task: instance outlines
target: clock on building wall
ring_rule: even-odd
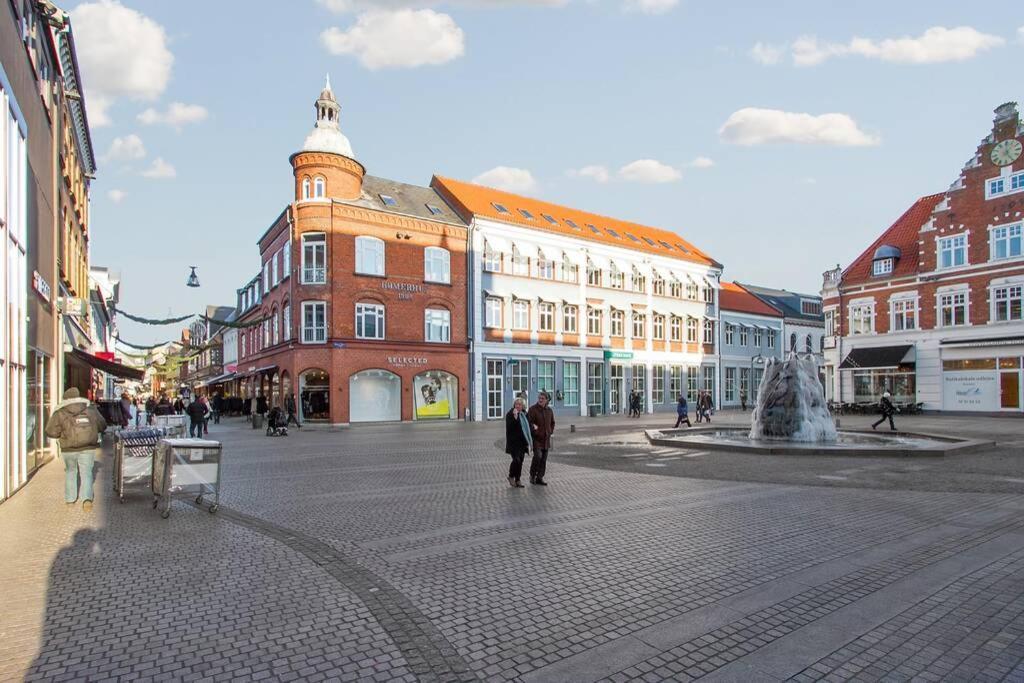
[[[996,165],[1003,166],[1009,165],[1015,161],[1021,156],[1024,145],[1019,141],[1015,139],[1007,139],[996,144],[992,149],[990,155],[991,159]]]

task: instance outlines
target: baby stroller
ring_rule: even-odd
[[[287,419],[282,409],[278,407],[274,407],[269,411],[266,432],[266,436],[288,436]]]

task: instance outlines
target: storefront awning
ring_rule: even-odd
[[[896,346],[854,348],[840,364],[840,369],[850,369],[865,368],[869,369],[894,368],[904,364],[916,362],[915,346],[911,345],[900,345]]]
[[[103,359],[79,349],[73,349],[71,353],[73,357],[100,371],[122,378],[137,381],[142,381],[145,374],[145,370],[130,367],[116,362]]]
[[[227,381],[235,377],[235,372],[229,372],[213,378],[207,381],[207,384],[210,385],[221,383]]]
[[[940,341],[940,345],[947,346],[980,347],[1003,346],[1008,346],[1024,344],[1024,336],[1006,336],[1002,337],[977,338],[959,339],[944,339]]]
[[[238,373],[238,377],[246,377],[263,373],[276,370],[278,366],[274,365],[270,365],[268,366],[260,367],[242,373]]]

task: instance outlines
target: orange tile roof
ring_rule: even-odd
[[[518,225],[541,231],[560,234],[705,265],[720,266],[718,262],[674,232],[595,214],[495,189],[435,175],[430,184],[467,219],[478,216]]]
[[[720,310],[727,311],[741,312],[774,317],[783,317],[782,313],[776,309],[734,282],[722,281],[719,302]]]
[[[934,208],[944,198],[944,193],[937,193],[920,198],[843,271],[842,285],[856,285],[873,280],[885,280],[901,277],[917,272],[919,265],[919,230],[929,219]],[[872,275],[874,251],[883,244],[900,248],[902,256],[897,261],[892,273],[876,277]]]

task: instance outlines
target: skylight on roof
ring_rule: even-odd
[[[552,216],[548,214],[541,214],[543,218],[552,224],[557,224],[557,220]]]
[[[690,250],[685,247],[681,244],[677,243],[675,243],[675,247],[685,253],[690,253]]]
[[[659,242],[664,248],[668,250],[672,250],[673,248],[670,244],[664,241],[659,240]]]
[[[444,212],[440,207],[430,204],[426,204],[426,207],[432,215],[440,215]]]
[[[521,215],[529,220],[534,220],[534,218],[532,214],[528,211],[523,209],[518,209],[518,210]]]
[[[621,236],[614,230],[610,228],[605,228],[606,232],[610,235],[616,238],[621,239]]]
[[[657,246],[655,242],[651,239],[649,237],[643,236],[641,238],[651,246]]]
[[[574,229],[578,230],[580,229],[578,225],[573,221],[570,219],[565,219],[566,224],[573,228]]]
[[[497,203],[492,203],[492,205],[499,213],[508,214],[510,213],[506,207],[501,204]]]
[[[378,194],[379,197],[385,206],[391,206],[389,207],[397,206],[397,202],[392,196],[384,194]]]
[[[635,242],[639,242],[641,240],[631,233],[626,233],[627,237],[631,240]]]
[[[596,234],[601,234],[601,232],[597,227],[592,224],[587,224],[587,228],[588,226],[592,232]]]

